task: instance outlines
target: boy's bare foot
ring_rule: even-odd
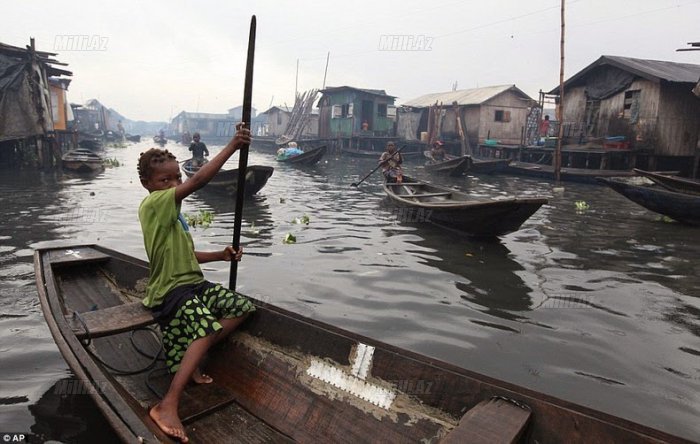
[[[213,382],[213,378],[206,374],[202,373],[200,369],[198,367],[193,373],[191,378],[194,383],[199,384],[209,384]]]
[[[165,411],[161,406],[161,404],[158,404],[150,409],[148,413],[151,418],[162,431],[169,436],[179,440],[180,442],[187,443],[189,440],[185,432],[185,430],[176,412]]]

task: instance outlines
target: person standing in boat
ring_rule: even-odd
[[[239,125],[237,132],[222,151],[184,182],[175,156],[165,149],[152,148],[139,156],[138,171],[141,183],[150,193],[139,206],[139,216],[149,263],[149,279],[143,304],[151,310],[161,329],[167,369],[174,375],[167,392],[160,402],[149,410],[149,416],[165,434],[186,443],[188,439],[178,413],[178,407],[184,388],[190,381],[200,384],[212,383],[212,379],[201,371],[200,362],[211,346],[231,333],[256,308],[248,298],[219,285],[205,280],[199,264],[219,260],[228,261],[241,259],[242,249],[235,251],[231,245],[214,252],[195,251],[189,228],[180,210],[183,199],[207,184],[234,153],[251,142],[250,131]]]
[[[386,183],[401,183],[403,178],[402,164],[403,160],[401,153],[397,152],[396,144],[392,141],[387,143],[386,151],[382,153],[379,162],[382,166],[382,170]]]
[[[446,152],[444,148],[444,143],[440,140],[436,140],[433,144],[430,153],[433,161],[438,162],[444,161],[446,158]]]
[[[205,156],[209,156],[209,151],[204,143],[200,141],[200,134],[197,132],[195,132],[192,138],[193,140],[188,150],[192,152],[192,160],[193,158],[192,166],[199,167],[205,163]]]

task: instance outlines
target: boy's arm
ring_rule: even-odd
[[[216,174],[224,164],[238,149],[251,142],[250,131],[245,128],[240,128],[229,142],[224,149],[219,152],[214,158],[204,165],[191,177],[181,184],[176,187],[175,194],[176,204],[180,204],[184,198],[206,185]]]
[[[240,261],[243,253],[243,249],[241,246],[236,252],[232,246],[227,246],[224,250],[215,252],[207,252],[195,251],[195,256],[198,262],[199,263],[203,263],[217,261],[229,261],[233,260]]]
[[[203,143],[202,142],[203,148],[203,152],[205,156],[209,156],[209,152],[205,144]]]

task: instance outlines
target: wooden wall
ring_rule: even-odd
[[[497,139],[501,144],[516,145],[521,143],[522,129],[525,126],[530,104],[525,98],[511,91],[507,91],[482,104],[480,108],[479,131],[478,139],[480,143],[490,136],[491,139]],[[495,115],[497,110],[499,110],[510,113],[510,117],[508,121],[495,121]]]
[[[656,156],[695,156],[700,134],[700,100],[692,94],[692,84],[657,82],[637,78],[627,89],[601,101],[597,123],[593,130],[589,132],[588,137],[598,138],[625,135],[633,148],[651,150]],[[564,107],[564,121],[568,123],[581,123],[586,121],[586,105],[585,86],[581,85],[565,90]],[[625,92],[639,90],[639,113],[636,121],[631,121],[629,117],[623,115],[624,110]],[[588,81],[595,81],[593,77]]]
[[[655,154],[673,156],[695,156],[700,132],[700,99],[692,94],[692,84],[672,84],[664,82],[660,86],[661,92],[660,97],[658,119],[658,127],[659,139]]]

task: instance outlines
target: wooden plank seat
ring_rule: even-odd
[[[414,198],[425,197],[430,197],[447,196],[453,193],[451,192],[437,192],[433,193],[413,194],[409,196]]]
[[[71,314],[66,316],[67,321],[78,338],[83,339],[89,337],[94,338],[112,335],[128,331],[155,323],[155,321],[150,311],[140,302],[134,302],[97,310],[78,313],[78,315]]]
[[[410,186],[423,185],[420,183],[413,183],[407,182],[404,182],[400,183],[386,183],[387,186],[397,186],[412,185]]]
[[[464,414],[459,423],[441,442],[441,444],[483,444],[516,443],[524,431],[531,416],[531,411],[503,398],[493,398],[481,402]]]

